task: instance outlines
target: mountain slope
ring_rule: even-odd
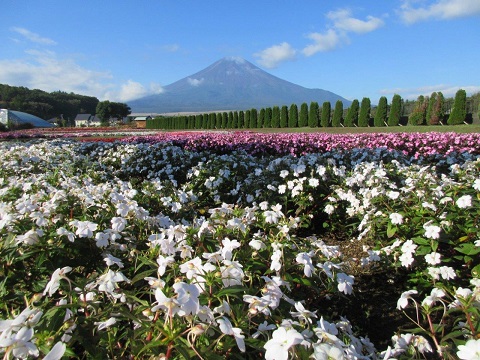
[[[340,99],[348,106],[349,101],[331,92],[320,89],[308,89],[276,77],[262,70],[244,59],[231,57],[221,59],[204,69],[192,75],[166,86],[163,93],[149,96],[128,102],[133,112],[154,112],[158,113],[169,112],[205,111],[214,110],[243,110],[254,108],[288,105],[295,103],[299,105],[304,102],[308,104],[312,101],[317,101],[320,105],[325,101],[335,102]]]

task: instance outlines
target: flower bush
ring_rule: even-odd
[[[79,142],[60,139],[2,143],[0,202],[0,353],[6,358],[104,358],[305,359],[347,359],[478,358],[480,295],[480,159],[477,135],[435,134],[332,135],[227,133],[217,134],[185,134],[145,136],[110,142]],[[367,299],[361,292],[380,292],[396,326],[389,334],[391,317],[373,326],[365,325],[378,297]],[[366,277],[374,280],[375,289],[367,289]],[[358,311],[348,313],[348,303]],[[380,346],[370,339],[380,339]]]

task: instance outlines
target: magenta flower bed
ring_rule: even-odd
[[[171,142],[176,145],[192,151],[210,150],[223,153],[235,150],[244,150],[250,154],[290,154],[296,156],[311,153],[326,152],[336,150],[350,150],[356,148],[382,148],[399,151],[405,155],[417,158],[423,156],[430,156],[438,154],[447,155],[453,152],[467,152],[473,154],[480,154],[480,134],[476,133],[469,134],[447,133],[376,133],[352,134],[302,133],[292,134],[288,133],[272,134],[245,132],[234,132],[230,133],[164,133],[151,136],[133,137],[123,140],[129,142],[140,142],[144,143]]]

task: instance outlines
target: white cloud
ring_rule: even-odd
[[[202,82],[203,84],[204,78],[199,79],[195,79],[189,78],[187,79],[190,85],[196,87],[200,85]]]
[[[125,102],[132,100],[141,98],[150,95],[163,93],[164,89],[160,85],[156,83],[152,83],[147,87],[138,82],[132,80],[128,80],[128,81],[120,86],[120,90],[116,91],[116,90],[109,91],[105,93],[104,97],[112,101]]]
[[[400,10],[399,11],[400,16],[405,23],[409,24],[430,19],[449,19],[479,15],[480,15],[480,0],[437,0],[432,2],[428,5],[423,7],[412,7],[410,0],[404,0]]]
[[[296,50],[290,46],[286,41],[278,45],[274,45],[259,52],[253,55],[259,58],[258,63],[266,68],[276,68],[281,62],[295,60]]]
[[[180,50],[180,46],[177,44],[169,44],[162,46],[162,49],[167,52],[172,52],[170,53],[176,52]]]
[[[318,33],[312,33],[306,36],[314,41],[314,43],[305,47],[302,51],[305,56],[311,56],[318,52],[325,52],[330,51],[336,48],[341,42],[341,35],[336,31],[330,28],[326,33],[322,34]]]
[[[368,16],[366,21],[355,18],[351,16],[351,10],[347,9],[340,9],[336,11],[332,11],[327,14],[327,18],[328,18],[334,22],[334,28],[348,32],[361,33],[367,33],[375,30],[384,25],[384,21],[378,17]]]
[[[54,45],[58,44],[53,40],[45,37],[43,37],[38,34],[32,32],[27,29],[19,27],[12,27],[11,30],[21,35],[28,40],[35,43],[45,45]]]
[[[404,88],[382,89],[380,92],[381,95],[390,95],[399,94],[403,99],[413,100],[417,99],[419,95],[430,96],[434,92],[442,92],[445,97],[454,97],[456,93],[459,89],[463,89],[467,92],[468,96],[472,95],[480,91],[480,86],[458,86],[442,84],[437,85],[430,85],[421,87],[413,88]]]
[[[122,101],[132,100],[133,98],[161,92],[161,87],[156,84],[152,84],[147,88],[136,82],[129,80],[126,84],[118,85],[112,83],[112,76],[109,72],[93,71],[80,66],[73,58],[64,57],[60,58],[55,52],[47,51],[30,50],[26,53],[30,56],[25,59],[8,59],[0,60],[0,82],[14,86],[23,86],[33,89],[39,89],[50,92],[58,90],[97,97],[101,100]]]

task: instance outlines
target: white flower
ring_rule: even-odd
[[[440,254],[436,252],[433,252],[426,255],[425,256],[425,261],[430,265],[435,265],[441,263],[441,254]]]
[[[220,330],[225,334],[234,336],[234,337],[236,341],[237,345],[241,352],[245,352],[246,350],[244,340],[244,335],[242,334],[242,330],[239,328],[233,327],[229,319],[225,317],[223,317],[217,320]]]
[[[188,284],[183,282],[178,282],[173,285],[174,290],[177,294],[177,302],[180,307],[179,315],[182,316],[190,314],[194,315],[198,312],[199,308],[199,301],[198,296],[201,294],[197,286],[192,284]]]
[[[457,276],[456,275],[455,270],[451,267],[446,266],[442,266],[441,268],[440,266],[440,274],[442,278],[446,280],[453,279]]]
[[[254,239],[249,242],[249,246],[258,251],[266,248],[266,246],[262,241],[255,239]]]
[[[293,328],[286,330],[283,326],[273,332],[272,337],[264,346],[266,350],[265,357],[266,360],[288,360],[288,352],[289,348],[295,345],[299,344],[304,340],[302,335]]]
[[[43,359],[44,360],[60,360],[63,356],[66,350],[66,345],[64,342],[58,341],[52,348],[49,352]]]
[[[433,288],[431,292],[431,295],[427,296],[422,302],[422,305],[432,306],[434,304],[438,301],[440,301],[440,299],[446,295],[444,291],[442,289],[434,288]]]
[[[424,225],[425,233],[424,237],[431,239],[438,239],[440,236],[441,227],[434,225]]]
[[[319,186],[319,180],[315,178],[310,178],[308,181],[309,185],[314,188]]]
[[[94,322],[94,325],[97,325],[98,330],[101,330],[106,329],[111,326],[115,324],[116,322],[116,318],[114,317],[110,317],[109,319],[103,322]]]
[[[408,306],[408,300],[411,299],[411,295],[417,294],[419,293],[415,290],[409,290],[407,291],[402,293],[400,298],[398,299],[397,304],[397,309],[402,309]]]
[[[110,254],[106,254],[104,258],[104,260],[107,266],[109,267],[115,265],[116,265],[120,268],[123,268],[124,266],[122,261],[118,258]]]
[[[95,234],[96,246],[100,248],[104,248],[108,246],[110,237],[110,234],[105,232],[98,232]]]
[[[82,221],[74,220],[69,223],[69,224],[77,228],[75,234],[81,238],[85,237],[89,238],[93,237],[93,231],[96,231],[98,226],[97,224],[89,221]]]
[[[276,325],[272,324],[268,324],[267,321],[262,322],[264,323],[259,324],[259,325],[256,332],[252,335],[252,338],[256,338],[267,331],[276,329]]]
[[[329,215],[331,215],[334,211],[335,209],[333,205],[329,204],[327,204],[324,209],[325,210],[323,211]]]
[[[111,220],[112,227],[111,227],[113,231],[118,232],[120,232],[124,230],[127,222],[127,220],[121,217],[113,217]]]
[[[58,289],[60,285],[60,280],[65,277],[64,275],[72,270],[72,268],[67,266],[68,267],[59,268],[54,271],[50,280],[47,284],[43,293],[43,295],[49,294],[49,296],[52,296]]]
[[[467,341],[465,345],[459,345],[458,347],[457,356],[462,360],[479,360],[480,358],[480,339],[471,339]]]
[[[286,185],[279,185],[278,188],[278,193],[280,194],[284,194],[286,191]]]
[[[310,277],[311,277],[313,272],[315,268],[310,257],[314,255],[314,252],[312,251],[308,253],[302,252],[296,255],[296,262],[304,265],[304,272],[305,276]]]
[[[474,182],[474,184],[472,186],[475,190],[480,191],[480,179],[476,179]]]
[[[403,223],[403,216],[401,214],[397,213],[391,213],[389,217],[393,225],[399,225]]]
[[[456,204],[459,208],[466,208],[471,206],[472,204],[472,197],[469,195],[464,195],[457,199]]]
[[[286,170],[282,170],[280,173],[280,177],[284,178],[288,176],[289,172]]]
[[[228,238],[226,238],[222,240],[222,244],[223,246],[221,250],[222,257],[226,260],[231,260],[232,258],[232,251],[235,249],[240,247],[242,245],[236,240],[231,240]]]
[[[295,305],[296,312],[290,312],[293,317],[296,317],[305,321],[311,324],[312,322],[311,318],[317,318],[317,316],[315,313],[305,309],[305,308],[301,302],[296,302]]]
[[[339,291],[343,292],[348,295],[352,293],[354,281],[354,277],[343,273],[338,273],[337,276],[337,280],[338,284],[337,287]]]

